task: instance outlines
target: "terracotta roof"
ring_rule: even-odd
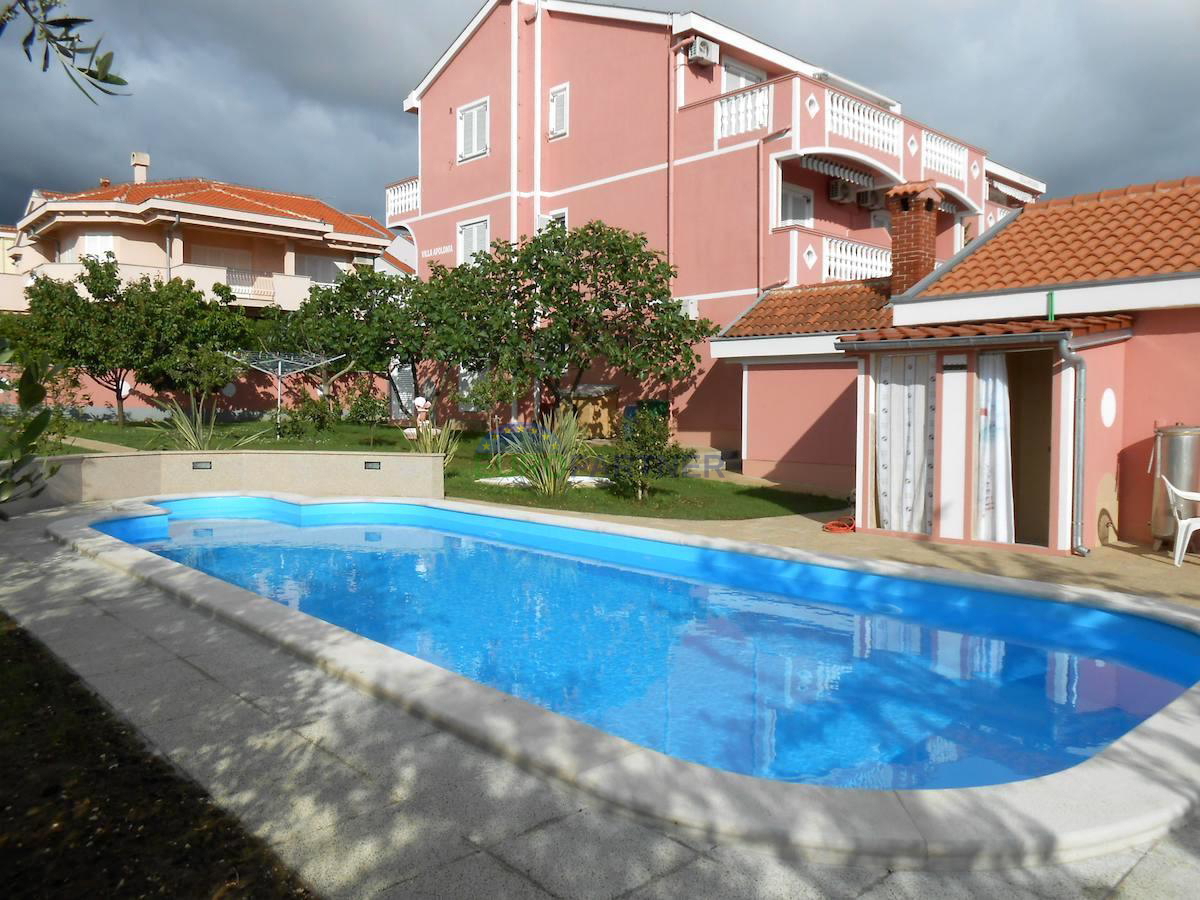
[[[382,259],[390,265],[406,273],[410,274],[414,274],[414,269],[402,260],[385,250],[380,255]]]
[[[237,185],[201,178],[185,178],[172,180],[118,184],[72,193],[40,191],[45,199],[60,202],[114,202],[138,205],[148,200],[170,200],[263,215],[270,215],[312,222],[328,222],[337,233],[378,238],[393,238],[391,231],[370,216],[345,213],[313,197]]]
[[[882,328],[891,325],[891,311],[888,307],[890,278],[877,278],[857,281],[834,282],[773,289],[730,326],[721,337],[741,337],[842,332],[855,329]]]
[[[1053,320],[1022,320],[944,325],[897,326],[860,332],[842,337],[844,343],[931,339],[962,337],[981,337],[1001,335],[1020,335],[1041,333],[1069,332],[1077,336],[1127,328],[1132,325],[1132,316],[1125,314],[1107,316],[1064,317]]]
[[[1116,279],[1200,272],[1200,176],[1045,201],[1028,206],[1007,225],[918,294],[923,297],[994,292],[1016,288],[1043,288]]]

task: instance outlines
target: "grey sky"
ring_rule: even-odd
[[[132,89],[131,97],[102,99],[98,108],[83,99],[60,72],[41,73],[21,55],[16,28],[0,38],[0,82],[5,86],[0,144],[0,223],[18,218],[31,188],[83,189],[104,176],[126,181],[130,150],[149,150],[154,178],[198,175],[271,188],[315,194],[343,208],[382,216],[383,186],[416,171],[415,118],[401,110],[402,99],[479,7],[480,0],[71,0],[71,12],[94,16]],[[1193,0],[954,0],[693,0],[689,7],[901,101],[907,114],[987,149],[992,158],[1048,181],[1052,196],[1200,173],[1200,2]],[[629,5],[679,10],[690,4],[636,0]]]

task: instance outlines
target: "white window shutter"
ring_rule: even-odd
[[[568,130],[569,86],[563,85],[551,90],[549,101],[549,135],[552,137],[565,135]]]
[[[475,129],[474,153],[485,153],[488,149],[488,109],[486,104],[476,108],[474,125]]]

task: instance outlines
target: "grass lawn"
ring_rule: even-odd
[[[509,474],[509,470],[490,468],[488,455],[474,453],[482,434],[464,433],[458,453],[446,471],[445,492],[448,498],[488,501],[531,507],[611,514],[686,519],[741,519],[831,511],[846,506],[843,500],[756,485],[739,484],[719,478],[680,477],[660,480],[649,497],[641,503],[615,495],[605,489],[575,489],[560,498],[543,497],[527,489],[477,484],[477,478]],[[245,449],[375,450],[381,452],[405,452],[409,446],[397,427],[374,428],[343,424],[322,435],[305,438],[276,439],[269,433]],[[72,434],[140,449],[166,449],[171,445],[155,426],[134,423],[122,428],[106,421],[74,424]],[[232,439],[263,431],[263,423],[251,422],[217,426],[223,438]]]
[[[4,687],[0,694],[0,771],[4,772],[0,820],[0,868],[6,897],[313,897],[261,841],[247,834],[236,821],[216,807],[205,792],[148,751],[134,732],[114,716],[69,672],[12,621],[0,615],[0,666]]]

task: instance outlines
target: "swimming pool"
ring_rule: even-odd
[[[418,505],[383,503],[290,503],[266,498],[224,497],[160,502],[169,514],[108,521],[93,526],[111,535],[512,695],[679,759],[762,778],[838,787],[941,788],[1003,783],[1061,771],[1099,752],[1200,680],[1200,636],[1161,622],[1077,605],[752,555]]]

